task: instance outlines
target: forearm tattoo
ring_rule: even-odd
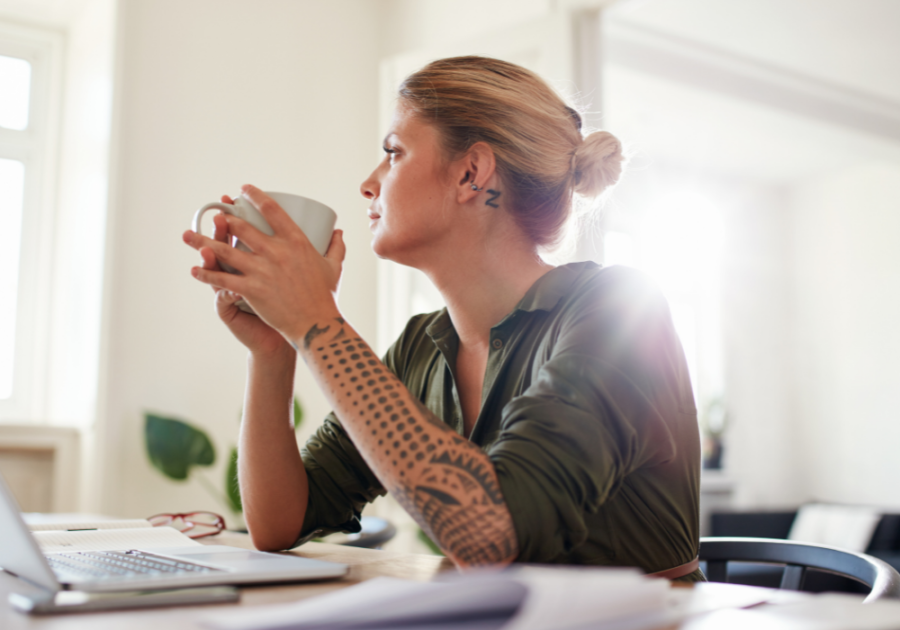
[[[304,348],[308,350],[310,346],[314,339],[327,332],[331,328],[327,324],[324,328],[320,328],[314,324],[312,328],[307,332],[304,338]]]
[[[313,325],[303,341],[316,339],[304,358],[321,383],[345,429],[375,474],[432,539],[458,564],[472,566],[511,562],[519,552],[511,517],[500,490],[493,464],[482,450],[451,429],[414,398],[398,378],[380,362],[366,343],[341,319],[341,327],[326,342],[321,335],[330,328]]]

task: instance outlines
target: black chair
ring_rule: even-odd
[[[838,574],[865,584],[870,590],[864,601],[869,602],[885,597],[900,598],[900,574],[892,567],[883,561],[868,555],[821,545],[776,539],[725,537],[701,537],[699,557],[701,561],[706,561],[706,577],[713,582],[728,582],[728,561],[785,564],[780,589],[802,590],[808,569]]]
[[[342,535],[342,539],[338,543],[349,546],[378,549],[384,544],[391,540],[396,535],[396,527],[389,521],[380,517],[364,516],[360,518],[362,529],[359,533]]]

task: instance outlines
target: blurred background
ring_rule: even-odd
[[[25,511],[89,512],[126,517],[203,509],[224,512],[231,526],[241,522],[224,498],[229,454],[237,439],[247,355],[214,316],[211,294],[188,275],[198,256],[180,241],[195,208],[248,184],[310,196],[335,208],[349,248],[340,298],[343,313],[382,352],[412,314],[441,307],[439,297],[422,274],[374,258],[359,185],[380,159],[380,145],[398,82],[432,58],[476,53],[504,58],[534,69],[586,112],[586,125],[610,130],[624,141],[631,160],[625,176],[556,259],[632,265],[650,273],[666,294],[690,364],[704,438],[703,509],[793,509],[809,501],[861,504],[887,511],[900,509],[900,331],[900,196],[900,3],[890,0],[246,0],[0,0],[0,280],[0,468]],[[192,467],[186,480],[172,481],[151,465],[144,440],[147,414],[186,421],[207,436],[216,457]],[[304,412],[297,439],[304,442],[329,409],[302,366],[295,387]],[[392,518],[403,532],[393,544],[415,549],[414,526],[391,500],[379,500],[370,513]]]

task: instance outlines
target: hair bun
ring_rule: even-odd
[[[587,197],[593,197],[599,195],[605,190],[617,182],[621,174],[624,161],[621,142],[614,136],[607,131],[598,131],[588,135],[575,151],[574,158],[575,181],[574,192]]]

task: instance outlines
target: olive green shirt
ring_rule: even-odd
[[[602,268],[589,262],[553,268],[532,286],[513,311],[491,329],[491,343],[482,392],[482,407],[469,439],[485,451],[493,463],[517,533],[520,562],[636,566],[653,573],[689,562],[698,554],[700,449],[696,412],[687,366],[666,302],[657,288],[639,272],[623,267]],[[301,451],[309,480],[309,506],[299,542],[332,531],[359,531],[359,516],[365,504],[386,492],[332,413]],[[411,392],[452,429],[463,434],[462,412],[454,375],[459,338],[446,310],[413,317],[384,360]],[[685,579],[704,579],[698,571]]]

